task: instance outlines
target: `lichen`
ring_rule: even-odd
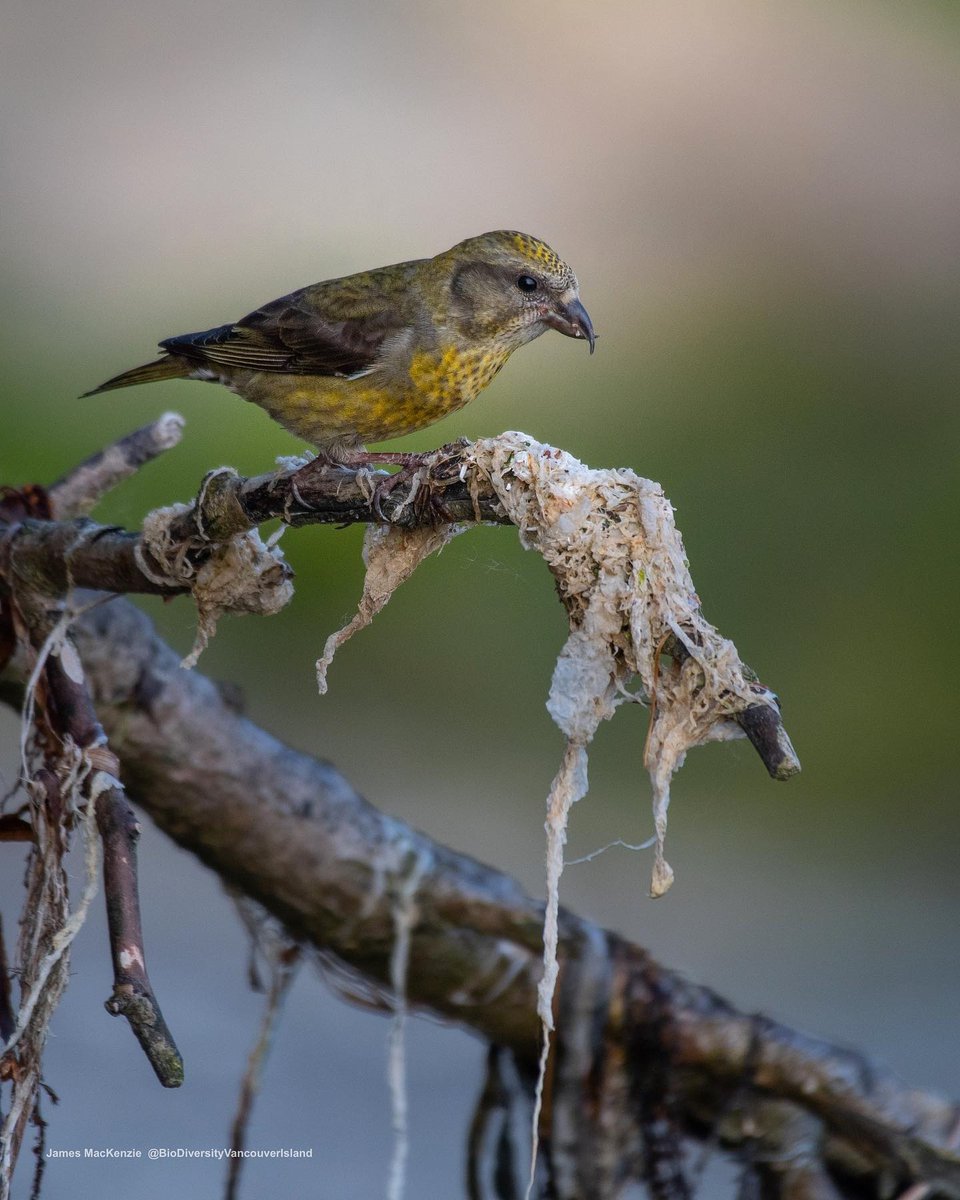
[[[292,574],[274,537],[265,543],[256,529],[238,533],[225,542],[214,544],[199,536],[185,540],[174,538],[170,531],[174,522],[191,509],[188,505],[178,504],[154,510],[144,519],[140,542],[135,552],[138,565],[146,577],[165,586],[188,588],[197,606],[198,622],[193,648],[180,664],[185,668],[193,668],[215,631],[219,618],[226,612],[272,615],[284,607],[293,596]],[[208,475],[208,480],[229,468]]]
[[[651,707],[644,762],[651,778],[657,839],[651,893],[659,897],[669,888],[674,874],[663,856],[671,778],[693,745],[743,735],[732,716],[759,701],[733,644],[703,618],[672,507],[659,485],[625,469],[593,470],[563,451],[538,443],[525,434],[512,432],[473,444],[467,458],[472,467],[488,480],[520,534],[523,545],[540,553],[557,581],[558,592],[568,614],[570,631],[555,668],[546,707],[572,747],[587,748],[602,720],[610,718],[622,702],[641,699]],[[565,806],[556,789],[579,789],[586,762],[578,772],[560,770],[548,799],[548,813]],[[682,653],[665,654],[671,644],[682,648]]]
[[[337,650],[356,633],[369,625],[390,599],[393,593],[429,555],[440,550],[466,526],[448,525],[437,527],[421,526],[408,529],[391,525],[369,525],[366,530],[363,545],[365,572],[363,590],[356,615],[347,624],[327,638],[323,652],[316,664],[318,689],[322,695],[327,691],[327,673]]]

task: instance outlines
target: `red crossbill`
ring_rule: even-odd
[[[114,377],[86,395],[151,381],[184,378],[218,382],[261,407],[296,436],[312,444],[326,461],[355,462],[394,457],[362,454],[363,445],[418,431],[474,399],[502,368],[512,352],[552,327],[567,336],[587,339],[592,354],[596,338],[573,272],[542,240],[514,231],[495,231],[471,238],[432,258],[411,261],[311,285],[263,306],[235,323],[161,341],[162,358]]]

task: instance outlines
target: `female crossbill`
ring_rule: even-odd
[[[406,262],[311,285],[269,303],[232,324],[162,341],[163,358],[113,377],[88,395],[150,381],[184,378],[218,382],[261,407],[296,436],[312,444],[327,461],[358,462],[363,445],[418,431],[471,401],[495,377],[513,351],[552,328],[568,336],[587,339],[592,354],[596,338],[573,272],[542,240],[516,231],[495,231],[471,238],[434,257]]]

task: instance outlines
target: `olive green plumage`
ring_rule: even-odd
[[[344,460],[363,445],[420,430],[473,399],[494,377],[512,352],[550,328],[588,341],[593,352],[595,336],[572,270],[541,240],[513,231],[497,231],[472,238],[431,259],[416,260],[311,285],[263,306],[234,324],[161,341],[162,358],[114,377],[86,395],[158,380],[188,378],[219,382],[261,407],[294,434],[315,446],[325,458]]]

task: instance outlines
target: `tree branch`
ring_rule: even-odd
[[[543,909],[506,876],[441,846],[368,805],[331,766],[295,753],[233,712],[210,682],[183,670],[140,613],[118,599],[76,619],[72,631],[86,666],[86,682],[54,655],[45,676],[55,713],[87,758],[108,754],[88,688],[126,766],[127,784],[163,830],[348,973],[353,989],[382,1000],[392,987],[399,905],[415,891],[406,1001],[472,1028],[515,1059],[521,1093],[536,1066]],[[672,1127],[739,1149],[758,1186],[772,1195],[827,1198],[863,1188],[922,1187],[960,1200],[956,1108],[944,1099],[907,1088],[857,1055],[744,1013],[653,962],[640,947],[561,910],[556,1044],[543,1107],[545,1156],[557,1200],[594,1200],[611,1195],[640,1163],[646,1180],[675,1196],[685,1194]],[[179,439],[180,419],[169,415],[85,463],[48,492],[33,487],[0,495],[0,584],[4,597],[56,598],[84,585],[171,595],[191,589],[204,617],[198,576],[245,539],[247,552],[264,556],[252,585],[287,589],[285,565],[250,530],[275,517],[288,524],[377,521],[370,475],[317,465],[245,480],[228,467],[208,473],[192,506],[155,513],[147,536],[99,526],[82,516],[106,490]],[[158,1012],[144,968],[133,856],[137,827],[119,785],[98,791],[95,810],[104,845],[115,989],[107,1008],[127,1014],[162,1082],[179,1082],[180,1059]],[[519,474],[559,460],[583,467],[551,447],[536,447],[521,435],[505,435],[506,482],[458,446],[441,447],[411,477],[412,488],[380,493],[383,512],[397,525],[506,519],[505,507],[530,540],[531,522],[513,505]],[[744,670],[728,712],[740,725],[775,779],[799,769],[774,696]],[[717,633],[690,607],[650,644],[670,657],[676,683],[708,670],[703,648]],[[636,512],[641,494],[675,532],[670,507],[657,486],[628,473],[632,489],[600,511],[609,524]],[[0,669],[17,643],[8,605],[0,607]],[[512,1089],[501,1082],[485,1096],[478,1129]],[[576,590],[561,590],[575,632],[583,621]],[[616,661],[631,648],[634,627],[610,645]],[[411,502],[418,487],[428,487],[432,508]],[[231,607],[208,598],[208,614]]]
[[[28,517],[14,525],[0,526],[0,573],[15,584],[48,596],[64,596],[74,587],[89,588],[118,593],[176,595],[189,591],[186,586],[175,586],[145,574],[136,558],[141,541],[139,534],[101,525],[83,517],[64,521],[46,521]]]
[[[102,721],[125,761],[131,791],[164,831],[284,922],[292,936],[311,942],[378,990],[389,989],[394,927],[392,907],[412,869],[423,875],[415,898],[419,917],[410,934],[409,1003],[468,1026],[491,1042],[509,1048],[526,1069],[535,1060],[538,1036],[536,1001],[543,910],[511,878],[436,843],[368,805],[332,766],[295,752],[229,709],[210,680],[179,668],[177,656],[157,638],[147,618],[120,600],[85,613],[74,630]],[[660,1045],[678,1108],[688,1129],[702,1131],[725,1117],[728,1098],[744,1088],[751,1098],[777,1097],[823,1123],[823,1164],[842,1185],[928,1182],[936,1193],[960,1198],[960,1158],[947,1148],[956,1124],[956,1108],[946,1100],[907,1087],[857,1054],[738,1011],[710,990],[691,983],[653,962],[641,949],[569,912],[562,912],[557,1088],[583,1088],[583,1070],[569,1071],[569,1063],[589,1061],[601,1097],[582,1104],[582,1139],[600,1139],[605,1095],[622,1100],[650,1058],[636,1048]],[[581,1174],[582,1196],[600,1196],[602,1171],[593,1181]],[[743,1145],[749,1135],[726,1129],[724,1141]]]
[[[171,536],[180,542],[199,537],[207,541],[222,541],[276,518],[292,526],[319,524],[382,523],[373,503],[374,485],[384,475],[367,470],[309,463],[306,467],[246,478],[225,467],[207,474],[192,508],[170,527]],[[510,523],[490,482],[474,475],[467,479],[464,452],[470,445],[463,441],[442,446],[425,456],[413,486],[429,486],[437,502],[426,520],[451,523],[485,521],[503,524]],[[408,528],[425,522],[424,509],[409,502],[411,488],[400,488],[382,497],[381,510],[388,523]]]
[[[165,536],[190,566],[183,578],[193,575],[232,539],[274,518],[294,526],[319,523],[381,523],[372,501],[373,489],[369,471],[309,464],[303,468],[246,478],[227,467],[207,473],[194,500],[170,521]],[[82,517],[57,522],[27,515],[0,525],[0,576],[48,596],[65,595],[72,587],[171,596],[189,591],[187,583],[169,576],[142,535],[98,525]],[[435,500],[428,514],[410,502],[402,487],[391,492],[380,502],[384,515],[403,529],[441,519],[450,524],[475,521],[508,522],[504,509],[488,477],[467,468],[464,442],[444,446],[427,456],[413,487],[427,486]],[[137,465],[179,439],[180,418],[169,414],[91,459],[52,488],[49,497],[51,514],[69,516],[90,507],[94,496],[133,472]],[[734,716],[774,779],[787,780],[799,770],[799,762],[780,719],[779,707],[769,689],[756,684],[757,703]],[[689,652],[674,638],[670,652],[681,662]]]
[[[176,413],[168,412],[92,456],[70,471],[49,489],[51,515],[59,519],[67,519],[86,515],[112,489],[135,473],[143,465],[180,443],[185,423],[183,417]]]
[[[64,595],[72,586],[127,593],[180,595],[188,588],[172,585],[144,572],[137,557],[144,552],[142,535],[94,523],[81,516],[109,486],[132,472],[158,444],[155,426],[148,426],[90,460],[51,489],[49,499],[54,521],[28,516],[0,525],[0,573],[47,595]],[[204,478],[195,501],[173,520],[169,530],[171,541],[183,544],[197,567],[221,544],[274,518],[293,526],[320,523],[378,523],[380,519],[371,504],[370,472],[333,467],[326,470],[284,471],[246,478],[227,468],[211,472]],[[493,488],[480,482],[474,490],[459,478],[461,447],[443,448],[432,456],[431,477],[444,510],[444,519],[452,522],[481,520],[507,523]],[[419,522],[413,507],[405,507],[401,488],[383,500],[384,515],[406,528]]]
[[[183,1061],[162,1015],[146,971],[144,946],[139,905],[136,847],[140,828],[117,777],[120,769],[95,712],[82,673],[75,668],[66,670],[63,653],[49,656],[44,673],[60,731],[83,752],[105,786],[90,789],[104,851],[103,876],[114,978],[113,993],[104,1005],[111,1014],[125,1016],[163,1087],[178,1087],[183,1081]]]

